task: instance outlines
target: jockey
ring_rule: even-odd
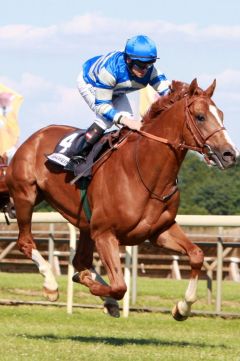
[[[170,90],[170,83],[162,72],[156,69],[154,65],[157,59],[157,49],[155,44],[149,37],[142,35],[138,35],[127,40],[124,51],[114,51],[104,55],[97,56],[86,61],[83,65],[82,70],[77,79],[78,90],[92,111],[94,111],[96,116],[94,122],[87,130],[83,137],[79,147],[77,156],[73,156],[65,167],[68,170],[74,170],[75,166],[85,159],[87,155],[93,146],[101,137],[106,129],[110,128],[113,124],[122,125],[134,130],[140,130],[142,123],[133,118],[131,106],[126,94],[144,88],[149,84],[157,91],[160,96],[168,94]]]

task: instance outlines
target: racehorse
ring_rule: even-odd
[[[117,300],[123,299],[126,289],[119,254],[119,245],[138,245],[147,239],[154,244],[178,253],[188,255],[191,268],[189,283],[183,300],[178,302],[173,308],[172,315],[177,320],[184,320],[189,316],[192,304],[196,301],[197,283],[204,257],[201,249],[190,241],[175,220],[180,199],[176,181],[181,164],[189,149],[203,154],[207,161],[216,165],[221,169],[225,169],[235,164],[238,152],[223,125],[223,114],[211,99],[216,85],[216,80],[205,90],[201,90],[195,78],[190,85],[173,81],[171,94],[155,101],[143,118],[143,125],[140,131],[122,131],[124,139],[93,167],[93,175],[87,190],[87,194],[91,215],[90,221],[88,221],[77,184],[72,185],[73,175],[57,167],[46,160],[45,155],[52,153],[59,140],[74,131],[72,127],[55,125],[44,128],[35,133],[19,147],[12,160],[7,172],[7,183],[14,201],[19,229],[18,245],[21,251],[38,265],[40,272],[45,276],[45,292],[56,294],[57,286],[48,264],[37,251],[31,231],[31,219],[34,206],[44,198],[72,224],[80,229],[80,238],[73,264],[78,272],[74,280],[87,286],[93,295],[105,297],[110,296]],[[93,262],[93,247],[95,246],[109,278],[109,284],[102,284],[92,277],[90,270]]]

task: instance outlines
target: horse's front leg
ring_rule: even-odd
[[[178,321],[182,321],[188,318],[190,314],[192,305],[197,299],[197,285],[198,279],[201,269],[203,263],[204,257],[202,250],[197,246],[192,243],[186,236],[183,231],[177,223],[174,223],[170,228],[161,234],[154,240],[151,241],[157,245],[164,248],[179,252],[182,254],[188,254],[191,268],[190,280],[185,294],[184,300],[177,303],[173,309],[172,312],[173,317]]]
[[[81,230],[78,244],[77,248],[76,253],[73,259],[73,265],[77,271],[73,277],[73,281],[79,283],[87,282],[87,284],[91,283],[91,279],[98,282],[103,285],[108,286],[108,285],[101,276],[97,272],[92,265],[93,263],[93,254],[95,245],[93,241],[90,236],[89,231]],[[104,303],[104,312],[108,314],[113,317],[120,317],[119,308],[118,302],[114,299],[112,297],[108,297],[100,296]],[[85,275],[85,277],[82,276]]]
[[[97,250],[103,265],[107,272],[108,277],[110,282],[110,290],[109,295],[115,299],[119,300],[123,298],[127,290],[122,269],[119,253],[119,241],[111,231],[108,231],[100,236],[96,237],[95,241]]]
[[[119,254],[119,248],[118,241],[114,235],[109,231],[95,237],[95,245],[103,265],[107,272],[108,277],[110,282],[110,286],[106,284],[101,284],[98,280],[98,278],[94,279],[91,274],[90,270],[86,270],[79,273],[80,278],[80,282],[89,288],[91,293],[94,295],[102,297],[111,297],[117,300],[122,299],[127,289],[124,280]]]

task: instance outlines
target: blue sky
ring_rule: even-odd
[[[112,1],[48,0],[35,1],[31,0],[9,0],[1,3],[0,34],[1,55],[0,60],[0,81],[23,95],[24,99],[19,116],[21,131],[20,143],[36,130],[50,124],[67,124],[86,128],[95,117],[77,92],[76,79],[82,64],[89,57],[124,47],[126,39],[137,34],[146,34],[157,43],[160,59],[157,64],[170,80],[175,79],[189,82],[196,76],[200,86],[206,88],[216,77],[217,87],[213,98],[217,106],[223,110],[225,117],[225,125],[236,145],[240,148],[240,122],[239,118],[240,108],[240,0],[223,1],[211,0],[198,2],[186,0],[160,1],[149,0],[145,2],[120,0],[121,2]]]

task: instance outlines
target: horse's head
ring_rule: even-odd
[[[196,78],[191,83],[188,89],[187,94],[185,97],[185,106],[186,128],[187,128],[185,141],[187,145],[195,143],[196,147],[200,147],[200,151],[204,154],[206,160],[213,164],[217,165],[221,169],[227,168],[235,164],[238,153],[237,149],[231,140],[226,130],[223,125],[223,112],[219,110],[211,98],[214,92],[216,84],[216,79],[205,91],[198,87]]]

